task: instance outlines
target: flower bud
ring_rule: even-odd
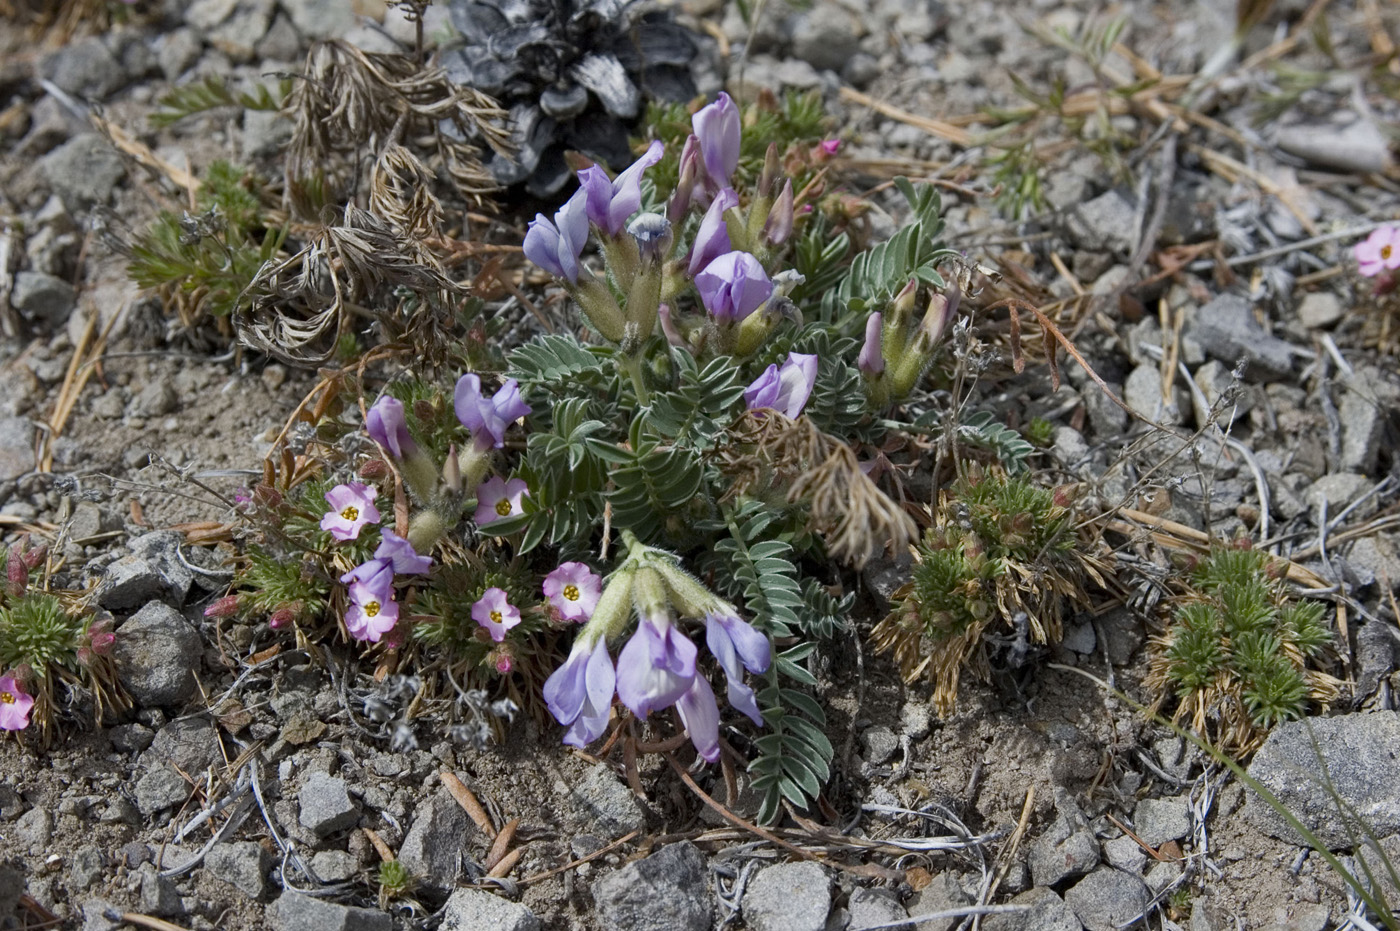
[[[365,461],[360,467],[357,472],[358,477],[372,481],[376,481],[385,477],[388,473],[388,467],[386,462],[382,459],[374,458]]]
[[[205,609],[203,617],[220,619],[233,616],[239,613],[241,602],[240,595],[231,594],[218,599]]]
[[[40,545],[22,554],[23,561],[26,568],[31,571],[35,569],[46,560],[49,550],[47,544],[40,544]]]
[[[10,549],[7,561],[7,590],[10,595],[17,598],[23,596],[27,589],[29,571],[24,559],[22,548],[24,544],[22,542]]]
[[[883,317],[879,311],[871,314],[867,321],[864,343],[858,356],[857,366],[861,373],[870,379],[883,373],[885,366],[882,350],[882,339]]]
[[[644,264],[657,262],[668,254],[674,239],[671,222],[663,215],[656,213],[641,213],[627,225],[627,231],[636,241],[640,258]]]
[[[759,197],[769,197],[781,169],[780,164],[778,150],[776,142],[770,142],[765,154],[765,158],[758,182],[757,191]]]
[[[789,178],[785,183],[782,191],[770,210],[764,229],[764,236],[769,244],[775,246],[780,245],[788,239],[793,229],[793,202],[794,196],[791,182]]]
[[[300,603],[280,604],[269,617],[269,628],[276,630],[287,628],[293,625],[300,608]]]
[[[689,210],[698,171],[698,139],[693,133],[687,138],[679,158],[678,181],[671,198],[667,205],[667,217],[674,226],[680,226]]]
[[[450,447],[445,459],[442,471],[442,478],[444,486],[453,494],[459,494],[463,487],[459,457],[455,445]]]

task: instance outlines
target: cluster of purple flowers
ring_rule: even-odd
[[[753,689],[743,681],[744,670],[756,674],[767,670],[772,656],[768,639],[739,617],[735,608],[710,593],[667,558],[655,558],[656,551],[646,551],[650,555],[617,571],[606,589],[594,597],[596,605],[592,620],[579,634],[567,660],[546,681],[543,693],[553,716],[568,729],[563,742],[581,748],[601,736],[609,721],[613,695],[642,720],[652,712],[675,706],[698,753],[710,763],[719,760],[719,708],[712,688],[697,664],[698,647],[678,626],[675,605],[685,614],[704,618],[707,647],[727,677],[729,703],[761,727],[763,720]],[[614,668],[606,639],[624,625],[634,609],[638,619],[635,631],[623,647]]]

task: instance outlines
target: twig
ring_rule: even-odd
[[[483,832],[494,839],[499,834],[489,815],[484,809],[472,791],[454,774],[448,770],[442,770],[439,775],[440,780],[454,798]]]

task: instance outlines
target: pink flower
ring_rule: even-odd
[[[493,641],[502,642],[507,631],[521,622],[521,616],[519,610],[509,603],[507,593],[499,588],[493,587],[487,589],[480,600],[473,605],[472,612],[473,619],[490,633]]]
[[[399,605],[390,599],[384,599],[380,593],[359,582],[350,585],[350,595],[352,602],[345,615],[346,626],[353,638],[362,641],[377,642],[396,625],[399,618]]]
[[[492,522],[522,513],[522,499],[528,492],[528,484],[520,479],[503,480],[499,477],[493,477],[478,487],[477,492],[478,505],[473,519],[480,527]]]
[[[827,156],[833,156],[838,152],[841,146],[841,140],[837,139],[828,139],[821,142],[819,146]]]
[[[339,484],[324,495],[331,508],[323,517],[320,523],[321,530],[329,531],[336,540],[343,542],[357,538],[362,527],[369,523],[378,523],[382,517],[373,503],[378,493],[369,486],[361,483]]]
[[[592,616],[601,595],[601,577],[581,562],[565,562],[546,576],[543,585],[543,593],[564,620],[585,622]]]
[[[1372,277],[1386,270],[1393,270],[1400,267],[1400,228],[1389,226],[1382,226],[1372,232],[1368,238],[1354,246],[1354,253],[1359,265],[1359,271],[1363,276]]]
[[[13,676],[0,677],[0,730],[23,730],[29,725],[29,714],[34,704],[34,698],[22,691]]]

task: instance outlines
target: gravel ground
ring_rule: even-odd
[[[117,928],[122,912],[161,917],[181,928],[706,929],[856,929],[990,900],[1032,909],[982,918],[986,928],[1111,929],[1146,912],[1151,927],[1322,929],[1347,923],[1345,885],[1242,788],[1073,670],[1085,669],[1144,701],[1147,643],[1161,617],[1147,583],[1128,607],[1074,619],[1045,662],[963,685],[957,713],[940,720],[923,685],[905,686],[892,664],[849,635],[816,657],[839,764],[821,821],[842,836],[886,843],[876,854],[849,849],[825,866],[798,860],[719,819],[659,763],[643,764],[644,801],[630,791],[614,765],[559,748],[557,730],[518,716],[500,745],[478,751],[419,726],[410,750],[362,730],[346,709],[372,693],[392,704],[401,698],[350,671],[342,653],[286,650],[250,669],[242,662],[274,642],[264,624],[217,631],[201,612],[227,583],[219,551],[160,531],[230,518],[226,496],[246,481],[318,375],[229,350],[227,336],[181,329],[133,285],[93,224],[139,229],[155,212],[162,181],[114,149],[63,101],[88,101],[170,164],[198,169],[221,157],[273,167],[284,128],[258,114],[227,107],[157,130],[147,120],[167,86],[214,73],[242,80],[295,68],[311,39],[337,34],[370,49],[406,35],[374,0],[345,5],[314,0],[167,1],[158,23],[61,41],[0,20],[0,529],[60,541],[55,587],[85,589],[129,631],[153,630],[159,654],[126,659],[148,675],[146,696],[130,720],[68,736],[48,752],[0,741],[0,927]],[[1024,376],[983,378],[978,404],[1016,427],[1044,417],[1055,429],[1037,464],[1051,480],[1083,482],[1085,508],[1130,507],[1137,529],[1109,537],[1121,561],[1149,580],[1170,568],[1143,528],[1256,537],[1330,586],[1348,608],[1344,697],[1319,726],[1333,782],[1384,838],[1400,830],[1399,730],[1393,703],[1394,590],[1400,583],[1395,343],[1348,250],[1375,222],[1400,216],[1400,183],[1389,142],[1400,122],[1392,53],[1381,80],[1331,65],[1299,20],[1308,4],[1283,0],[1246,38],[1247,67],[1230,66],[1193,103],[1201,117],[1162,146],[1161,113],[1146,103],[1077,119],[1047,111],[1037,118],[1044,203],[1009,220],[989,152],[960,135],[990,129],[988,112],[1027,105],[1016,85],[1074,95],[1146,74],[1196,75],[1233,27],[1213,3],[816,2],[799,10],[771,1],[752,30],[732,4],[692,3],[682,17],[703,27],[718,84],[819,89],[839,122],[852,188],[873,191],[872,232],[893,231],[899,198],[879,183],[897,172],[937,177],[946,187],[947,241],[1003,274],[992,293],[1048,306],[1110,390],[1155,427],[1130,418],[1068,360],[1056,391],[1033,338]],[[1275,734],[1252,768],[1345,854],[1353,844],[1320,791],[1294,773],[1317,766],[1306,731],[1292,724]],[[1394,5],[1322,3],[1336,60],[1373,63],[1400,29]],[[381,912],[375,900],[377,855],[369,830],[423,879],[416,893]],[[104,351],[61,430],[50,429],[71,361],[116,314]],[[1283,82],[1269,62],[1330,71],[1274,120],[1256,119]],[[1124,29],[1096,71],[1054,42],[1117,18]],[[484,878],[493,832],[517,818],[520,859],[503,881]],[[903,567],[868,568],[857,629],[868,630]],[[452,795],[465,784],[487,811],[478,824]],[[722,780],[704,773],[701,786],[723,798]]]

